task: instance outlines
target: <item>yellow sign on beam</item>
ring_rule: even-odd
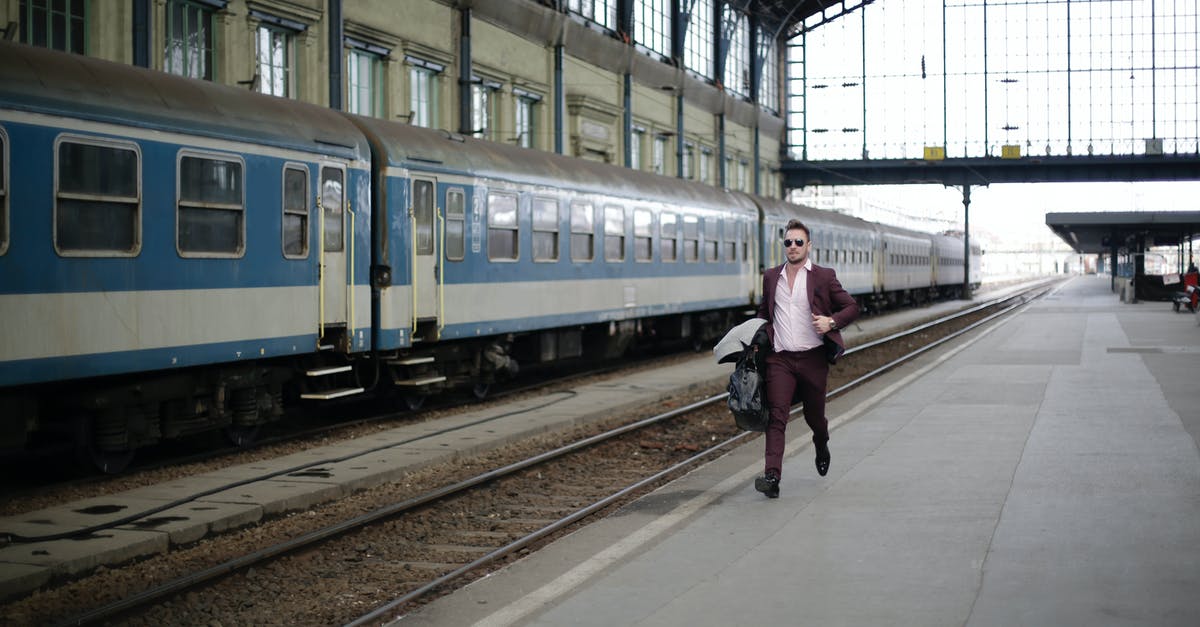
[[[1021,159],[1021,150],[1020,145],[1003,145],[1002,148],[1001,159]]]
[[[945,148],[942,146],[924,146],[924,160],[929,161],[940,161],[945,159]]]

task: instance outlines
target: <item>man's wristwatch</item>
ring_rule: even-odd
[[[831,316],[830,321],[830,326],[829,331],[832,331],[837,329],[837,325],[836,320],[834,320]]]

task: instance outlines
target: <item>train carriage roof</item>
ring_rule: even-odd
[[[852,229],[875,231],[886,227],[855,217],[830,211],[825,211],[804,205],[795,204],[778,199],[754,197],[768,217],[773,217],[781,221],[795,217],[817,230],[816,224],[839,226]],[[819,233],[813,233],[813,239],[819,239]]]
[[[369,154],[365,138],[343,115],[330,109],[241,89],[108,61],[21,44],[0,42],[0,107],[168,131],[239,140],[363,159]]]
[[[383,149],[388,166],[403,168],[425,168],[495,180],[519,182],[549,188],[567,187],[585,193],[602,193],[627,198],[641,199],[647,202],[667,201],[697,208],[722,209],[745,213],[756,213],[756,207],[746,198],[709,185],[639,171],[538,150],[527,149],[499,142],[485,141],[444,131],[427,129],[379,119],[354,117],[366,133],[377,141],[377,149]]]

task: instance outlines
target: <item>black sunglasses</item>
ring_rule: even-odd
[[[803,247],[806,242],[802,239],[794,239],[796,240],[788,239],[784,239],[783,244],[785,248],[793,246],[793,243],[797,247]]]

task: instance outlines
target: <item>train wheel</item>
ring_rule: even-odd
[[[231,443],[240,448],[248,448],[257,442],[261,425],[245,426],[237,426],[231,425],[223,428],[223,433],[226,439]]]
[[[99,447],[97,439],[95,416],[85,415],[75,418],[74,441],[76,458],[81,466],[94,468],[106,474],[118,474],[124,471],[131,463],[135,454],[135,449],[111,450]]]
[[[472,393],[477,400],[483,400],[489,395],[491,384],[479,382],[475,384],[472,389]]]

